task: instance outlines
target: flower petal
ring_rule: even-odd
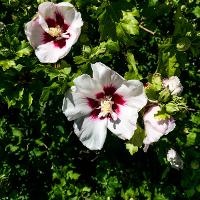
[[[81,13],[79,12],[75,12],[74,20],[73,21],[70,26],[74,28],[72,29],[79,29],[83,24],[82,18],[81,17]]]
[[[148,147],[151,143],[157,142],[163,135],[166,135],[174,129],[176,125],[174,120],[175,119],[171,118],[164,120],[159,120],[155,118],[155,114],[160,110],[161,110],[160,106],[153,106],[147,110],[143,117],[144,121],[146,137],[145,137],[143,142],[145,145],[145,149],[143,150],[147,151]]]
[[[136,124],[138,116],[137,110],[131,107],[118,105],[119,109],[118,119],[114,121],[115,120],[111,120],[113,119],[108,120],[108,129],[120,138],[123,139],[127,139],[129,140],[133,135],[136,128]]]
[[[40,4],[38,8],[38,12],[40,16],[41,15],[44,19],[48,18],[55,19],[56,15],[55,17],[56,8],[55,4],[51,2],[44,2]]]
[[[154,142],[157,142],[160,138],[161,136],[165,135],[165,133],[163,130],[162,132],[154,127],[151,122],[147,122],[149,121],[145,122],[145,132],[147,136],[145,138],[143,142],[145,144],[150,144]],[[167,126],[167,124],[163,124],[162,128],[161,126],[160,129],[163,128],[161,129],[166,130]]]
[[[105,118],[104,120],[94,119],[89,116],[85,117],[82,117],[74,121],[74,130],[75,134],[79,137],[80,140],[83,144],[84,145],[91,150],[98,150],[102,149],[106,137],[107,131],[106,124],[107,126],[107,121]]]
[[[64,17],[64,22],[69,25],[71,25],[75,17],[75,14],[76,10],[75,10],[73,5],[67,2],[61,2],[63,3],[59,3],[55,6],[57,7],[57,11]]]
[[[29,22],[25,25],[25,31],[27,38],[32,46],[34,47],[32,48],[35,48],[41,44],[43,43],[43,39],[44,31],[40,25],[39,22],[38,17]]]
[[[85,95],[86,97],[95,98],[95,95],[102,90],[101,87],[97,81],[93,79],[88,75],[86,74],[84,74],[80,76],[75,79],[74,78],[74,83],[77,89],[77,91]]]
[[[45,2],[41,4],[40,4],[38,8],[39,18],[39,22],[41,26],[44,30],[46,32],[48,32],[49,28],[46,20],[50,19],[51,20],[56,20],[56,14],[55,16],[56,11],[56,7],[54,3],[50,2]]]
[[[40,61],[40,62],[45,63],[54,63],[58,61],[60,59],[67,55],[71,49],[72,45],[73,45],[75,40],[76,40],[76,35],[74,34],[72,34],[70,38],[65,41],[62,41],[65,39],[61,39],[60,43],[57,41],[58,42],[52,41],[38,46],[35,52],[36,55]],[[66,43],[63,43],[64,42]]]
[[[115,93],[121,95],[125,101],[127,106],[129,106],[137,109],[137,111],[139,111],[145,106],[147,102],[147,98],[144,92],[144,88],[142,82],[141,82],[137,80],[129,80],[121,85],[121,87],[117,89]]]
[[[70,50],[70,47],[69,49],[56,47],[53,41],[49,42],[45,44],[40,45],[36,48],[35,53],[38,58],[39,59],[41,63],[53,63],[57,62],[57,61],[65,56]]]
[[[93,72],[93,79],[96,80],[101,83],[102,86],[109,86],[111,85],[117,88],[120,87],[125,80],[125,79],[116,72],[112,70],[102,63],[101,62],[97,62],[97,63],[91,65]]]
[[[70,34],[71,39],[73,40],[73,44],[77,41],[81,32],[81,27],[83,24],[82,17],[81,19],[81,14],[75,10],[74,6],[71,4],[66,2],[62,2],[62,3],[57,4],[57,8],[59,13],[64,17],[64,23],[68,25],[69,26],[67,32],[63,34],[64,37],[64,34]]]
[[[64,96],[62,110],[65,115],[68,119],[70,121],[86,115],[90,113],[92,110],[90,106],[88,105],[88,101],[83,95],[79,93],[73,92],[72,93],[68,92],[65,97]]]

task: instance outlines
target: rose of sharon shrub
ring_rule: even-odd
[[[155,106],[157,105],[150,107],[146,112],[143,117],[144,121],[146,137],[145,137],[143,142],[145,146],[144,149],[145,153],[146,152],[150,144],[156,142],[160,139],[161,136],[166,135],[174,129],[176,125],[174,120],[172,117],[168,119],[164,120],[162,120],[156,119],[155,114],[157,114],[157,112],[161,110],[160,106]]]
[[[35,49],[35,53],[39,60],[43,63],[54,63],[68,54],[72,46],[77,40],[81,32],[81,27],[83,23],[80,13],[76,11],[72,4],[65,2],[60,3],[56,4],[49,2],[45,2],[39,5],[39,6],[37,15],[29,22],[25,26],[25,32],[28,39],[30,43],[33,47]]]
[[[96,63],[91,66],[93,71],[93,75],[92,79],[89,75],[84,74],[75,79],[74,82],[75,86],[72,87],[72,92],[68,93],[64,99],[62,109],[68,120],[74,120],[74,131],[84,145],[91,150],[97,150],[102,148],[107,134],[107,128],[121,139],[130,139],[132,136],[136,128],[136,124],[138,116],[138,112],[146,105],[147,101],[146,94],[145,96],[143,85],[139,80],[131,80],[127,81],[117,73],[101,63]]]
[[[181,93],[183,89],[183,87],[181,83],[179,78],[177,76],[173,76],[168,79],[164,79],[163,81],[163,85],[165,89],[166,88],[168,87],[170,92],[171,92],[172,95],[177,95]]]

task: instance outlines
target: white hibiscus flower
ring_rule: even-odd
[[[45,2],[40,4],[38,8],[38,12],[36,16],[29,22],[25,26],[25,32],[28,40],[35,50],[35,54],[42,63],[54,63],[68,54],[72,46],[77,40],[81,32],[81,27],[83,23],[80,13],[76,11],[73,5],[69,3],[65,2],[55,4],[51,2]]]
[[[168,87],[170,92],[171,92],[172,95],[177,95],[181,93],[183,89],[183,87],[181,83],[179,78],[177,76],[173,76],[171,77],[163,80],[163,84],[164,88],[167,88]]]
[[[169,161],[172,167],[172,168],[179,169],[183,169],[183,161],[174,149],[170,149],[169,151],[168,149],[167,156],[167,161]]]
[[[63,101],[63,105],[62,109],[68,120],[74,120],[74,131],[84,145],[91,150],[98,150],[102,148],[107,134],[107,128],[121,139],[130,139],[132,136],[136,128],[136,124],[138,116],[138,112],[146,105],[147,101],[146,94],[145,96],[143,85],[139,80],[131,80],[127,81],[117,73],[101,63],[96,63],[91,65],[93,71],[93,75],[92,79],[89,75],[84,74],[75,79],[74,82],[75,86],[72,87],[72,91],[66,95]]]
[[[147,151],[150,144],[156,142],[160,139],[161,136],[166,135],[174,129],[176,125],[174,120],[172,117],[168,119],[164,120],[160,120],[155,118],[155,114],[157,114],[157,112],[161,110],[160,106],[155,106],[157,105],[150,107],[145,113],[143,118],[144,122],[145,128],[146,137],[144,138],[143,142],[145,145],[144,149],[145,153]]]

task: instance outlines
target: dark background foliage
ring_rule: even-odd
[[[200,190],[199,148],[200,102],[200,67],[199,51],[200,43],[200,0],[195,0],[101,0],[69,0],[81,13],[84,24],[80,38],[67,56],[56,64],[41,64],[36,57],[33,50],[28,43],[24,31],[24,24],[31,20],[36,12],[38,6],[44,0],[0,0],[0,140],[0,199],[35,199],[39,200],[50,199],[107,199],[149,199],[159,200],[188,199],[198,199]],[[146,77],[156,71],[164,77],[175,75],[179,76],[184,87],[183,95],[186,99],[189,110],[176,118],[176,129],[151,147],[146,154],[141,149],[132,156],[126,149],[124,142],[109,133],[102,151],[94,152],[90,151],[83,146],[73,132],[72,122],[68,122],[61,110],[63,97],[66,90],[73,84],[72,79],[83,73],[91,73],[90,64],[98,61],[104,63],[129,79],[136,78],[146,82]],[[177,170],[170,167],[166,160],[166,153],[169,148],[175,148],[184,161],[184,170]]]

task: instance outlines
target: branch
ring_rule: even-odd
[[[140,24],[139,27],[145,31],[153,35],[157,32],[154,32],[146,28]]]

